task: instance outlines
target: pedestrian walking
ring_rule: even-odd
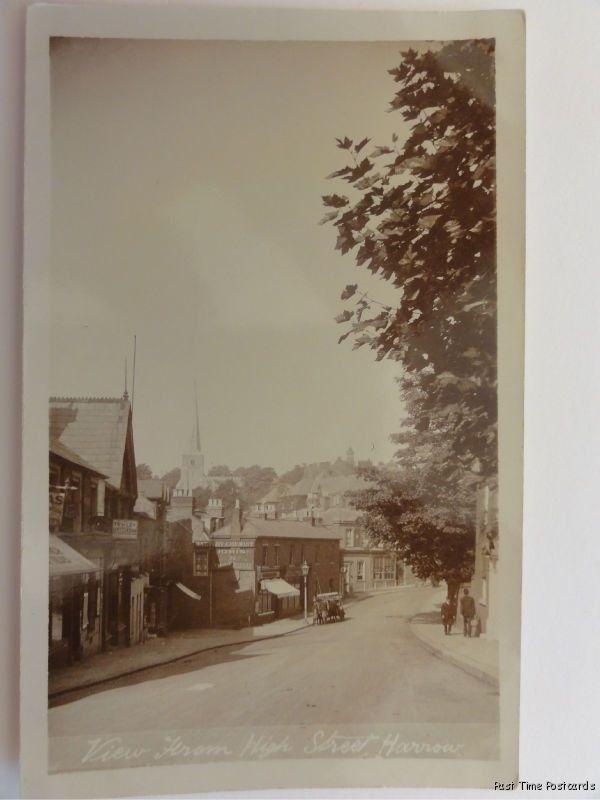
[[[465,587],[463,594],[463,596],[460,601],[460,612],[463,618],[464,625],[463,628],[463,635],[470,638],[471,634],[472,622],[476,614],[475,602],[473,597],[469,594],[469,590]]]
[[[445,635],[450,635],[452,627],[455,621],[454,608],[450,598],[448,598],[441,604],[441,614]]]

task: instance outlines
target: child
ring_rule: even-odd
[[[450,635],[454,619],[453,606],[448,598],[442,603],[441,610],[441,614],[444,630],[445,635]]]

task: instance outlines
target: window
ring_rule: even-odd
[[[394,580],[395,576],[395,571],[394,562],[392,558],[388,556],[378,556],[374,558],[374,572],[373,576],[374,580]]]
[[[88,612],[88,622],[91,629],[93,630],[97,614],[98,603],[99,587],[94,575],[90,581],[89,589]]]
[[[274,548],[274,566],[279,566],[280,560],[279,562],[280,545],[275,543]]]
[[[263,545],[262,548],[262,566],[268,566],[268,545]]]
[[[90,483],[90,506],[89,513],[90,517],[94,517],[97,516],[98,504],[98,484],[96,480],[92,480]]]
[[[194,576],[204,577],[208,576],[209,571],[208,566],[208,551],[204,549],[195,548],[194,553]]]
[[[316,545],[315,547],[315,551],[314,562],[317,563],[319,562],[319,545]]]
[[[357,581],[364,581],[364,561],[360,559],[357,563]]]
[[[373,567],[373,578],[375,581],[384,579],[383,578],[384,571],[383,566],[384,558],[379,556],[374,558]]]
[[[346,528],[345,533],[345,546],[350,549],[353,545],[353,529],[351,528]]]
[[[295,545],[292,543],[291,545],[290,543],[289,560],[289,564],[292,565],[294,564],[295,549]]]
[[[264,590],[260,590],[257,600],[257,610],[259,614],[263,614],[272,611],[272,595],[268,591]]]
[[[390,557],[386,557],[384,561],[384,576],[386,580],[395,580],[395,565],[394,560]]]
[[[364,543],[363,540],[364,539],[362,531],[361,532],[358,528],[354,532],[354,546],[357,547],[362,547]]]
[[[60,486],[60,472],[61,474],[60,466],[56,464],[51,464],[49,472],[50,472],[49,477],[51,486]]]

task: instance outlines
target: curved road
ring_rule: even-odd
[[[222,734],[229,729],[274,730],[273,726],[301,726],[308,731],[322,726],[339,731],[404,730],[428,737],[432,730],[446,734],[451,730],[473,732],[475,739],[494,740],[498,714],[498,694],[488,685],[429,653],[412,633],[409,619],[425,605],[432,589],[415,588],[375,595],[349,605],[345,622],[316,626],[279,638],[204,653],[106,685],[103,690],[49,710],[49,732],[51,739],[51,763],[66,769],[72,756],[78,763],[93,737],[126,735],[126,741],[146,741],[152,731],[154,749],[157,735],[202,731]],[[473,747],[473,736],[465,744]]]

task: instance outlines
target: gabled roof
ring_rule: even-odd
[[[313,525],[309,522],[287,519],[265,519],[251,517],[244,520],[241,534],[236,535],[232,538],[282,538],[326,540],[339,541],[339,534],[319,524]],[[217,540],[232,537],[231,528],[229,524],[215,531],[212,538]]]
[[[98,470],[74,451],[59,441],[51,441],[49,448],[50,453],[67,461],[91,472],[101,477],[106,477],[108,476]]]
[[[50,440],[53,444],[58,443],[71,449],[100,472],[106,475],[111,485],[118,489],[121,489],[124,461],[131,408],[129,400],[125,398],[50,398]]]
[[[262,498],[258,503],[262,504],[270,502],[276,502],[290,495],[290,486],[283,482],[275,483]]]

